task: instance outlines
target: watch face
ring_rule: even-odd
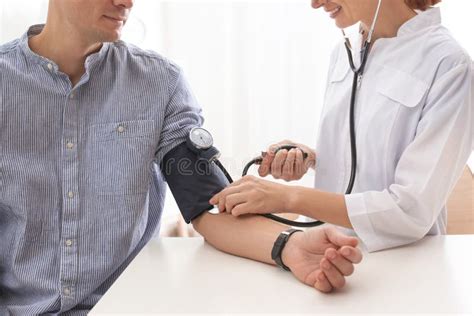
[[[213,139],[211,134],[206,130],[198,127],[199,128],[193,128],[190,132],[189,138],[193,145],[198,149],[207,149],[213,146]]]

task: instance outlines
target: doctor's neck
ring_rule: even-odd
[[[403,2],[395,1],[383,1],[380,10],[379,14],[372,37],[372,43],[381,38],[389,38],[396,37],[399,29],[403,24],[417,15],[417,13]],[[366,16],[361,19],[361,27],[364,35],[364,39],[366,39],[373,21],[376,9],[375,5],[371,10],[367,10]]]

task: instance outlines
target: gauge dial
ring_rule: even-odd
[[[191,130],[189,135],[189,139],[194,147],[199,150],[204,150],[208,149],[213,146],[213,138],[211,134],[205,129],[200,127],[196,127]]]

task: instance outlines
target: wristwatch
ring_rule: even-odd
[[[271,254],[272,260],[274,260],[277,265],[287,271],[291,271],[283,262],[281,256],[284,248],[291,235],[297,232],[301,232],[303,230],[293,229],[289,229],[285,231],[284,231],[279,235],[274,244],[272,250]]]

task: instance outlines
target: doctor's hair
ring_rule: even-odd
[[[419,10],[424,11],[428,9],[430,7],[435,5],[440,2],[442,1],[440,0],[405,0],[405,3],[411,8],[415,10]]]

